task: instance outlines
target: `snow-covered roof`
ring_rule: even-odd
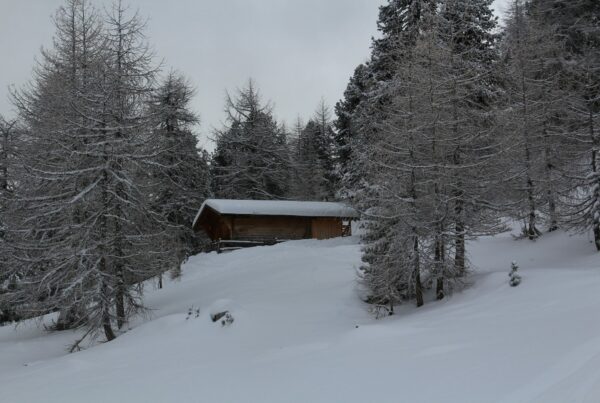
[[[356,210],[342,203],[332,202],[296,201],[264,200],[243,200],[221,199],[207,199],[202,205],[194,221],[194,226],[205,208],[209,207],[222,214],[261,215],[292,216],[315,217],[345,217],[350,218],[359,216]]]

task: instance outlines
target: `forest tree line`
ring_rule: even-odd
[[[278,122],[270,103],[263,100],[253,80],[225,98],[226,124],[214,132],[215,149],[212,153],[199,149],[194,131],[200,120],[190,106],[196,91],[181,73],[164,71],[145,38],[143,20],[117,0],[109,10],[99,11],[86,0],[66,0],[55,16],[54,45],[42,51],[29,84],[10,96],[18,113],[15,119],[0,118],[0,321],[10,321],[59,312],[53,329],[86,328],[80,341],[103,334],[108,341],[114,339],[130,317],[144,312],[142,281],[168,274],[176,277],[185,258],[202,250],[202,240],[190,228],[201,202],[208,197],[247,199],[342,200],[358,208],[364,224],[362,281],[368,291],[366,301],[393,309],[394,305],[410,300],[421,306],[428,291],[439,299],[464,283],[469,268],[467,240],[504,230],[507,217],[521,222],[525,239],[533,240],[557,228],[590,233],[600,251],[600,141],[598,130],[600,103],[600,4],[594,0],[514,0],[502,25],[491,12],[491,0],[390,0],[379,9],[379,37],[373,40],[370,59],[356,68],[333,114],[323,100],[305,124],[300,118],[292,128]]]
[[[270,103],[263,101],[252,80],[225,100],[227,115],[225,127],[215,131],[216,149],[212,154],[198,147],[195,131],[200,119],[190,106],[196,91],[183,74],[165,69],[157,60],[145,35],[145,21],[119,0],[108,9],[98,10],[87,0],[67,0],[54,16],[55,30],[52,46],[41,51],[29,83],[11,93],[11,101],[17,113],[15,118],[0,118],[0,324],[59,312],[51,330],[85,328],[81,339],[72,346],[75,351],[81,342],[102,335],[109,341],[116,338],[131,316],[146,312],[142,299],[144,281],[155,278],[160,288],[164,273],[177,278],[184,259],[205,249],[207,240],[191,230],[192,221],[205,198],[330,200],[334,198],[332,116],[324,101],[306,125],[299,122],[293,134],[276,120]]]
[[[600,2],[593,0],[512,0],[502,25],[491,11],[491,0],[393,0],[380,8],[378,25],[382,35],[373,41],[371,59],[357,67],[342,99],[336,106],[336,140],[343,152],[340,161],[340,193],[358,207],[366,226],[362,279],[369,289],[368,301],[385,306],[391,314],[396,303],[411,300],[421,307],[429,290],[437,300],[464,284],[468,266],[467,240],[505,230],[506,219],[518,220],[522,227],[522,238],[533,240],[558,228],[590,234],[596,249],[600,251],[600,134]]]

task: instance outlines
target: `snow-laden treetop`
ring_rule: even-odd
[[[194,225],[204,209],[209,207],[221,214],[265,215],[290,216],[317,217],[342,217],[349,218],[358,217],[357,211],[343,203],[333,202],[295,201],[265,200],[243,200],[221,199],[207,199],[202,205],[194,221]]]

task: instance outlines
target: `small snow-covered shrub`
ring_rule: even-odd
[[[517,263],[513,261],[511,264],[511,270],[509,274],[510,280],[509,279],[509,284],[513,287],[514,287],[518,286],[521,282],[521,277],[518,273],[518,267]]]
[[[385,317],[393,315],[393,312],[388,306],[380,304],[374,304],[369,310],[375,317],[375,319],[379,319]]]

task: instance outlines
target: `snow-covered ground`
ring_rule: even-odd
[[[432,302],[419,309],[403,307],[396,316],[375,320],[357,296],[355,271],[361,260],[356,238],[321,241],[297,241],[221,254],[198,255],[186,263],[182,281],[167,283],[163,290],[148,290],[145,303],[154,309],[150,318],[140,319],[115,341],[67,355],[66,348],[77,336],[75,332],[46,333],[31,323],[0,328],[0,402],[6,402],[352,402],[600,402],[600,256],[585,237],[556,233],[546,235],[535,243],[514,240],[507,234],[471,242],[471,260],[476,267],[472,287],[441,302]],[[523,281],[516,289],[508,286],[508,273],[512,259],[518,261]],[[225,327],[211,321],[209,314],[230,309],[235,322]]]

